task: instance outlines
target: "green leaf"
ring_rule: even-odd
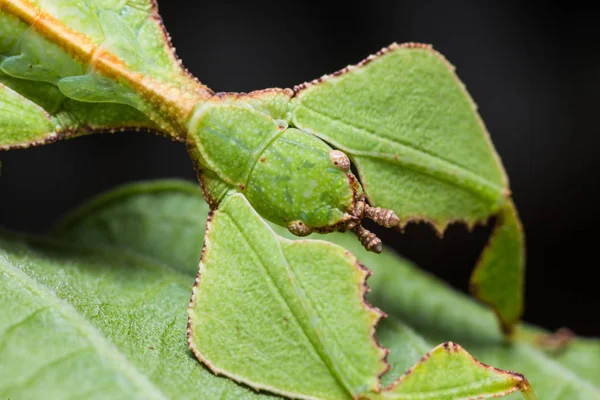
[[[380,389],[379,376],[388,369],[383,359],[386,353],[374,340],[374,326],[382,314],[364,303],[367,272],[344,248],[326,242],[307,240],[291,241],[278,237],[252,208],[243,195],[236,194],[228,197],[209,218],[202,259],[189,310],[189,341],[194,353],[213,371],[254,387],[297,398],[312,399],[339,399],[353,397]]]
[[[510,205],[507,178],[473,102],[449,63],[429,46],[416,44],[398,45],[394,44],[355,66],[350,66],[336,73],[295,88],[296,94],[293,122],[297,127],[314,134],[346,153],[357,168],[365,192],[372,205],[392,209],[401,220],[400,227],[411,221],[427,220],[442,234],[449,222],[462,221],[470,226],[484,221]],[[505,329],[510,330],[522,313],[522,292],[523,258],[522,233],[511,239],[514,230],[500,238],[501,244],[491,244],[475,279],[480,297],[496,310]],[[507,274],[502,279],[506,283],[501,298],[495,293],[487,293],[496,283],[485,281],[493,275]],[[490,266],[488,260],[500,248],[512,251],[502,263],[502,269]],[[487,268],[494,268],[495,272],[488,272]]]
[[[405,400],[420,399],[450,400],[476,396],[480,399],[502,396],[523,389],[530,400],[534,398],[523,376],[516,373],[501,371],[491,367],[481,364],[454,342],[447,342],[438,346],[428,353],[414,366],[376,398]]]
[[[201,249],[192,245],[201,243],[204,219],[208,211],[197,185],[169,181],[125,187],[92,201],[65,220],[52,238],[34,238],[6,233],[0,235],[0,309],[7,310],[0,321],[0,396],[13,399],[50,398],[108,398],[239,399],[266,398],[225,378],[215,377],[198,363],[187,349],[185,335],[187,306]],[[525,374],[541,399],[600,399],[600,342],[596,339],[575,339],[561,349],[545,351],[526,342],[507,343],[497,329],[493,314],[467,297],[454,291],[387,250],[380,256],[364,251],[354,237],[342,234],[320,236],[351,250],[372,271],[370,301],[391,315],[378,326],[377,338],[391,350],[388,359],[393,368],[383,378],[383,387],[390,385],[439,343],[453,340],[486,364]],[[523,326],[518,329],[536,335],[539,331]],[[282,228],[273,227],[281,236],[290,235]],[[512,394],[506,398],[517,399],[520,395]],[[88,346],[85,352],[76,346]],[[138,388],[143,381],[145,389]]]
[[[197,275],[205,229],[205,223],[209,208],[202,198],[202,191],[199,186],[178,180],[162,180],[162,181],[122,186],[107,193],[98,196],[62,219],[53,232],[53,236],[91,246],[100,245],[118,248],[157,260],[191,277]]]

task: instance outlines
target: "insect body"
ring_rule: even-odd
[[[314,231],[323,233],[349,229],[357,234],[367,249],[377,252],[381,252],[381,241],[360,225],[362,218],[368,215],[378,221],[379,214],[367,205],[363,191],[357,179],[350,171],[350,161],[342,151],[335,150],[313,135],[291,126],[291,90],[274,89],[245,95],[216,95],[215,99],[199,105],[189,121],[187,141],[192,157],[199,165],[201,180],[204,184],[206,200],[216,208],[228,190],[241,191],[260,214],[273,222],[286,227],[295,235],[305,236]],[[395,226],[399,221],[392,211],[388,211],[387,227]],[[220,179],[225,185],[209,184],[210,179]]]

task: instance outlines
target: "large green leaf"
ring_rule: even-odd
[[[320,137],[346,153],[357,168],[365,192],[372,205],[392,209],[400,219],[400,227],[411,221],[426,220],[442,233],[450,222],[461,221],[471,226],[485,221],[499,212],[512,218],[500,218],[497,230],[503,233],[493,237],[489,248],[483,256],[473,283],[477,295],[496,311],[505,331],[510,331],[522,314],[522,293],[524,264],[522,232],[518,228],[518,219],[509,198],[508,182],[503,168],[472,100],[449,63],[429,46],[409,43],[404,45],[393,45],[368,58],[359,64],[295,88],[293,124]],[[500,275],[504,285],[494,284]]]
[[[197,186],[176,182],[160,182],[153,184],[130,186],[98,198],[67,218],[51,238],[42,239],[4,233],[1,240],[0,309],[5,310],[0,323],[0,395],[13,399],[62,398],[67,392],[74,398],[183,398],[212,398],[233,399],[257,397],[254,393],[226,379],[213,376],[197,362],[186,348],[185,331],[186,309],[201,249],[189,243],[201,241],[204,217],[208,211]],[[373,270],[371,301],[391,314],[378,328],[378,339],[390,349],[391,371],[382,378],[386,387],[416,363],[423,355],[440,342],[451,340],[460,344],[483,362],[525,374],[541,399],[592,399],[600,397],[600,343],[596,340],[576,339],[560,350],[547,352],[527,343],[507,344],[496,328],[493,314],[465,296],[457,293],[388,251],[375,255],[362,250],[353,237],[337,234],[322,236],[350,249]],[[530,336],[538,333],[523,327]]]

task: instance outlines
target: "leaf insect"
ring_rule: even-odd
[[[96,0],[0,0],[0,150],[30,147],[96,132],[143,128],[185,143],[194,163],[205,198],[212,208],[200,270],[189,311],[189,341],[195,354],[217,372],[225,373],[254,387],[289,393],[248,377],[253,371],[235,371],[236,365],[220,366],[207,355],[206,335],[198,335],[213,299],[204,297],[211,271],[222,268],[227,262],[268,268],[275,282],[280,273],[290,277],[281,295],[290,308],[315,323],[303,329],[329,329],[302,285],[293,281],[299,268],[343,266],[356,269],[358,264],[345,252],[310,239],[294,246],[282,241],[264,225],[263,218],[286,228],[296,236],[349,230],[355,234],[367,250],[378,253],[383,249],[380,239],[361,225],[368,218],[385,227],[401,229],[410,221],[426,221],[442,234],[449,223],[460,221],[470,226],[496,216],[497,224],[470,282],[475,295],[493,308],[505,333],[510,334],[522,313],[524,255],[522,230],[509,190],[505,173],[472,100],[451,65],[429,46],[415,43],[393,44],[357,64],[290,89],[266,89],[248,93],[215,93],[190,75],[175,56],[153,0],[122,1]],[[364,360],[363,371],[337,370],[343,385],[352,394],[379,390],[379,377],[386,369],[385,354],[372,339],[373,328],[382,313],[361,303],[354,308],[359,310],[363,351],[372,358]],[[335,345],[308,335],[326,362],[335,364]],[[225,229],[238,229],[251,257],[235,257],[237,247]],[[364,285],[365,273],[343,275],[352,293]],[[358,178],[349,170],[352,163],[358,172]],[[310,389],[300,397],[311,398]],[[302,307],[292,304],[302,298]],[[286,270],[273,269],[286,264]]]

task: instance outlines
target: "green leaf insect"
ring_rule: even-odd
[[[149,130],[185,143],[198,173],[205,200],[211,206],[198,275],[188,311],[188,347],[210,370],[257,389],[289,397],[308,399],[383,398],[483,398],[502,395],[518,389],[533,399],[524,376],[484,367],[452,343],[437,348],[412,372],[414,378],[404,378],[384,389],[380,379],[388,369],[387,351],[374,340],[375,326],[384,313],[365,302],[367,269],[343,247],[319,240],[282,238],[265,220],[287,229],[294,236],[341,231],[353,231],[367,251],[382,252],[382,242],[361,225],[366,218],[399,231],[410,221],[427,221],[442,234],[448,224],[459,221],[471,226],[497,216],[494,233],[477,266],[471,282],[474,294],[494,309],[504,333],[511,334],[522,313],[524,263],[523,234],[503,168],[474,105],[451,65],[428,45],[417,44],[391,45],[360,63],[292,89],[267,89],[249,93],[215,93],[188,74],[175,56],[153,0],[0,0],[0,151],[35,146],[90,133],[134,128]],[[426,380],[447,368],[446,381],[462,386],[437,397],[426,397],[440,380]],[[351,171],[351,164],[358,170],[358,178]]]

